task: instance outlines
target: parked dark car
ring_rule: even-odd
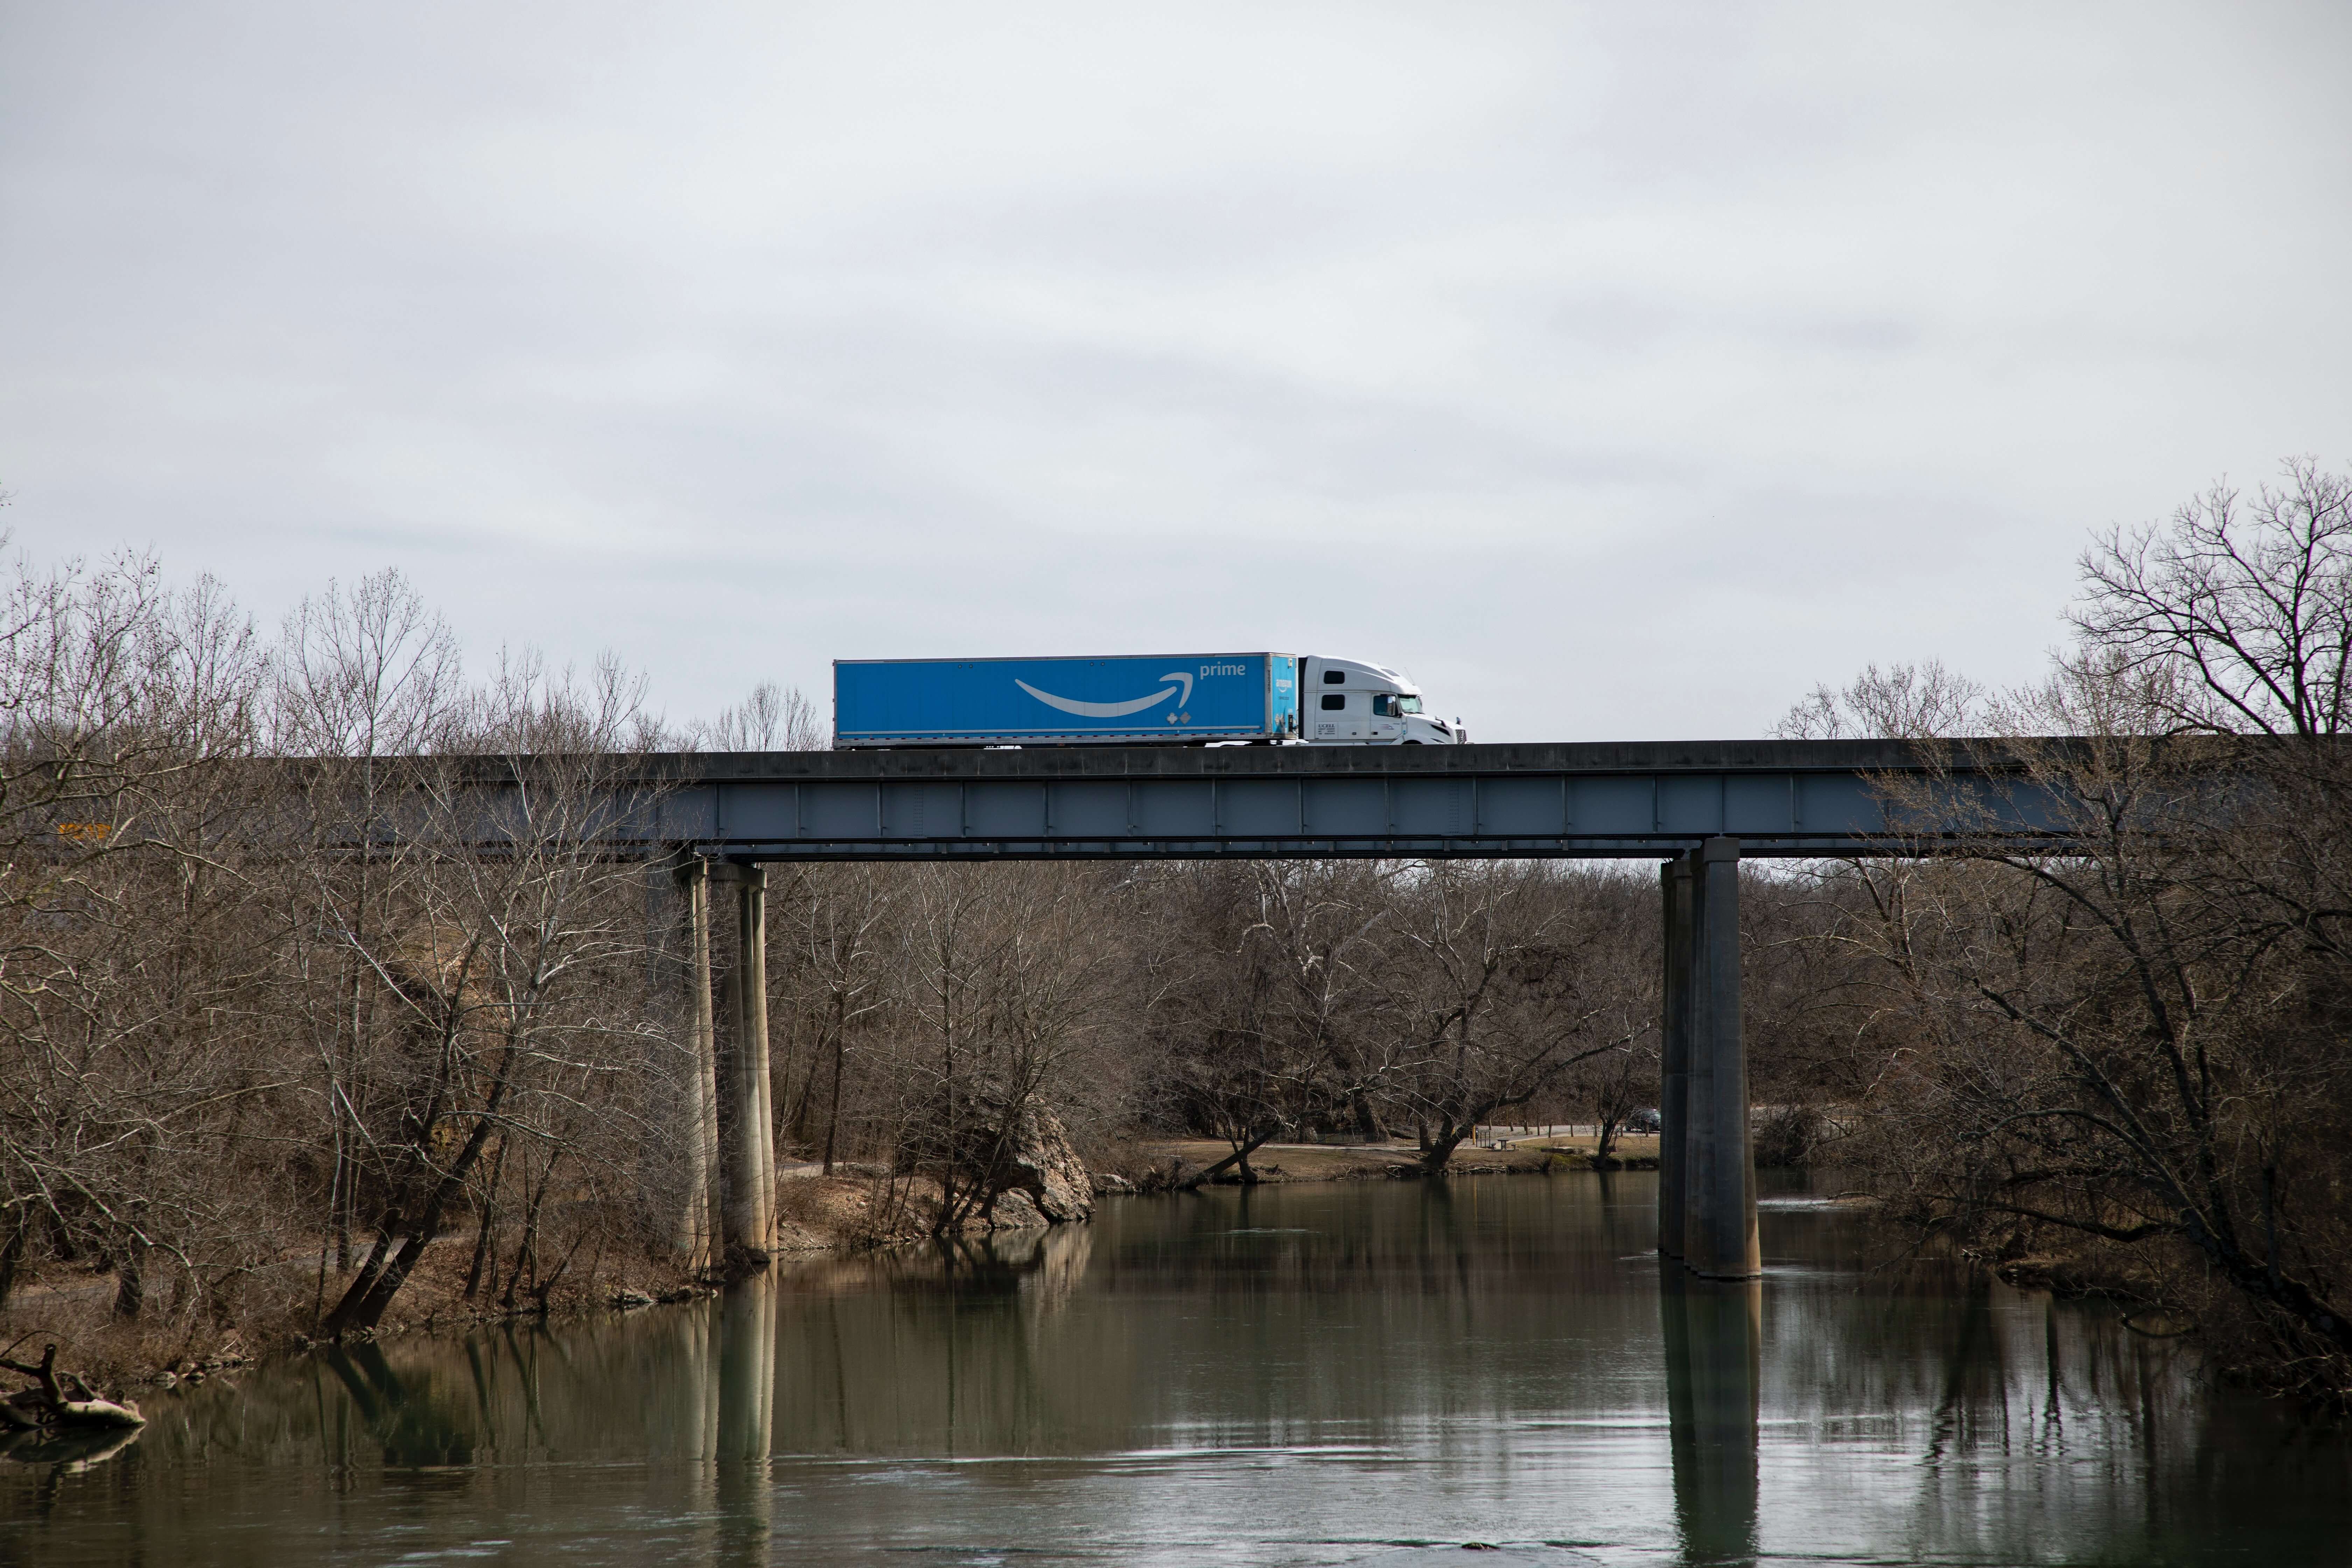
[[[1623,1126],[1624,1131],[1637,1133],[1657,1133],[1663,1130],[1662,1113],[1655,1108],[1643,1108],[1633,1111],[1626,1119]]]

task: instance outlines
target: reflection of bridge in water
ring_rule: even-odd
[[[1660,1301],[1675,1521],[1686,1561],[1729,1563],[1752,1561],[1759,1550],[1759,1434],[1762,1305],[1759,1281],[1703,1281],[1669,1264],[1660,1268]],[[779,1384],[802,1384],[780,1361],[777,1285],[762,1277],[729,1289],[717,1317],[715,1349],[704,1351],[715,1371],[698,1406],[709,1424],[700,1452],[708,1453],[719,1562],[767,1563],[775,1506],[770,1456],[776,1450]],[[1036,1415],[1027,1385],[1039,1371],[1034,1363],[959,1371],[951,1350],[944,1361],[908,1368],[908,1382],[894,1391],[890,1407],[859,1412],[869,1427],[855,1444],[860,1449],[903,1447],[917,1454],[937,1442],[947,1458],[957,1454],[957,1389],[961,1382],[984,1394],[1008,1376],[964,1418],[977,1423],[963,1447],[982,1453],[1017,1447],[1035,1437]],[[851,1437],[853,1416],[845,1407],[819,1424],[841,1423],[836,1442]],[[803,1406],[822,1403],[825,1385],[793,1389]],[[926,1410],[911,1427],[886,1430],[905,1419],[901,1400]],[[1015,1268],[1000,1288],[1017,1296],[1026,1270]],[[1072,1270],[1064,1259],[1063,1275],[1084,1272],[1083,1253]],[[804,1409],[792,1425],[804,1427],[812,1414]]]
[[[1040,1437],[1039,1361],[1021,1353],[1031,1334],[988,1334],[971,1346],[967,1364],[958,1365],[953,1278],[962,1272],[966,1300],[999,1300],[1024,1320],[1058,1310],[1087,1269],[1087,1237],[1080,1226],[962,1246],[953,1262],[935,1258],[949,1308],[946,1334],[913,1346],[851,1299],[802,1297],[833,1317],[837,1355],[845,1310],[866,1320],[845,1331],[865,1337],[864,1360],[895,1366],[887,1400],[877,1405],[868,1372],[852,1411],[845,1368],[786,1364],[776,1280],[760,1276],[729,1289],[714,1316],[700,1316],[686,1331],[716,1340],[688,1350],[709,1369],[687,1401],[688,1444],[709,1460],[717,1562],[767,1563],[775,1507],[770,1459],[782,1436],[786,1448],[808,1451],[820,1433],[843,1451],[938,1458],[1018,1451]],[[1752,1562],[1759,1550],[1759,1427],[1761,1384],[1761,1282],[1701,1280],[1668,1262],[1658,1272],[1675,1526],[1690,1563]],[[1098,1414],[1099,1441],[1132,1440],[1131,1389],[1097,1387],[1110,1405]],[[898,1275],[901,1290],[926,1270],[880,1258],[863,1271]],[[779,1392],[796,1407],[779,1429]],[[896,1368],[901,1347],[918,1352],[902,1371]],[[1434,1239],[1441,1267],[1453,1238]],[[995,1247],[1010,1244],[1020,1256],[999,1259]]]

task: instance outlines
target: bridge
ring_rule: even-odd
[[[659,806],[631,817],[625,835],[741,861],[1278,858],[1667,858],[1717,837],[1738,837],[1743,856],[1810,857],[1916,853],[1922,839],[1990,832],[2055,848],[2065,835],[2063,816],[2007,749],[1957,742],[1722,741],[1394,747],[1057,748],[669,754],[647,759],[644,780]],[[1890,787],[1905,795],[1899,821],[1890,815]],[[1923,816],[1916,791],[1923,785],[1934,805]]]
[[[1740,993],[1738,863],[1748,857],[1917,856],[1941,844],[1993,837],[2033,853],[2063,853],[2071,842],[2066,813],[2032,776],[2022,751],[1993,742],[1868,741],[1726,741],[1409,747],[1052,748],[664,754],[646,759],[612,782],[603,841],[655,860],[648,910],[698,1062],[694,1104],[681,1109],[705,1157],[679,1246],[702,1258],[763,1258],[774,1234],[774,1160],[765,1017],[765,862],[1260,858],[1649,858],[1662,862],[1664,942],[1659,1249],[1704,1279],[1753,1279],[1760,1270]],[[740,970],[725,978],[738,1051],[716,1052],[709,924],[713,886],[733,888]],[[518,777],[494,771],[477,779],[495,795]]]

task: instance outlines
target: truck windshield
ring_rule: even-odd
[[[1394,700],[1395,712],[1405,715],[1420,714],[1423,710],[1422,699],[1416,695],[1401,695]]]

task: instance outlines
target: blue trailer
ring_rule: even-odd
[[[950,660],[839,660],[835,663],[835,727],[836,746],[967,745],[1243,742],[1280,739],[1297,729],[1297,671],[1296,657],[1271,653]]]
[[[1444,723],[1419,718],[1420,698],[1402,673],[1360,663],[1270,652],[1071,658],[835,661],[835,744],[841,748],[1240,742],[1449,742],[1456,737]],[[1310,681],[1328,684],[1313,698],[1318,723],[1302,723],[1301,688]]]

